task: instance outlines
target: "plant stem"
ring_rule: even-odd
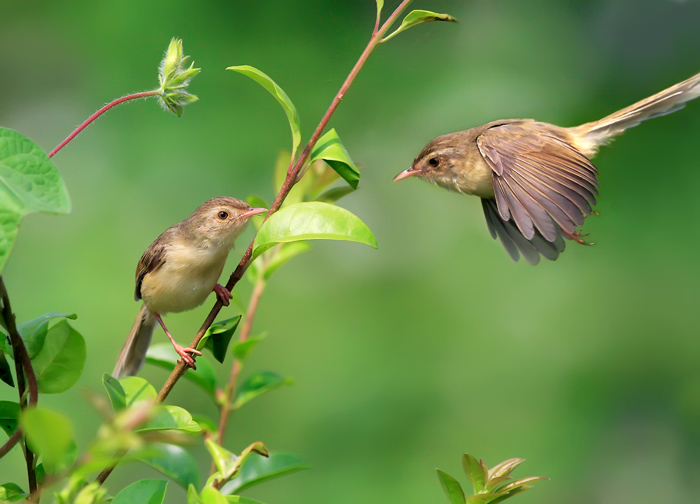
[[[112,108],[118,105],[135,99],[146,98],[157,95],[161,93],[160,89],[136,93],[124,96],[109,103],[101,108],[87,119],[56,147],[47,156],[51,158],[74,138],[83,130],[103,114]]]
[[[35,374],[30,359],[23,341],[17,329],[4,279],[0,275],[0,299],[1,305],[0,309],[12,344],[20,403],[22,410],[26,409],[27,405],[35,405],[38,400],[38,389]],[[36,477],[33,452],[27,447],[26,440],[23,447],[26,461],[29,488],[32,493],[37,489]],[[0,450],[0,456],[4,455],[19,439],[16,432]],[[26,386],[24,378],[26,373],[29,391],[29,401],[25,395]]]

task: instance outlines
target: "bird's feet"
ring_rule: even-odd
[[[583,239],[589,235],[587,234],[582,234],[578,231],[574,231],[574,233],[570,233],[562,228],[562,233],[570,239],[575,241],[580,244],[587,246],[591,246],[596,244],[593,242],[587,242]]]
[[[185,348],[178,344],[173,341],[173,345],[177,353],[179,354],[186,365],[196,371],[195,361],[191,354],[202,355],[202,352],[192,348]]]
[[[218,298],[224,306],[230,306],[230,301],[233,297],[230,291],[225,287],[217,283],[213,289],[216,294]]]

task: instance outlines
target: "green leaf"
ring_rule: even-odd
[[[509,476],[512,471],[525,461],[525,459],[519,458],[511,458],[500,463],[488,470],[488,475],[489,479],[500,477]]]
[[[311,249],[311,245],[306,242],[300,241],[298,242],[294,242],[282,244],[275,254],[274,253],[266,265],[264,273],[264,279],[268,280],[273,273],[288,261],[298,255]]]
[[[318,140],[310,156],[309,163],[313,162],[320,159],[324,161],[336,171],[353,189],[357,188],[360,178],[360,173],[348,153],[341,141],[335,129],[331,129]]]
[[[33,366],[37,381],[39,392],[47,394],[64,392],[74,385],[80,377],[85,363],[86,353],[86,346],[83,337],[64,319],[49,328],[43,345],[32,361]]]
[[[532,486],[528,485],[524,485],[504,494],[503,493],[495,494],[491,494],[497,496],[495,499],[491,500],[489,504],[497,504],[506,500],[520,493],[533,488]]]
[[[501,500],[508,497],[507,495],[502,493],[483,493],[477,495],[471,496],[468,500],[469,504],[490,504],[496,502],[500,498]]]
[[[230,495],[226,496],[227,503],[240,504],[265,504],[260,501],[236,495]]]
[[[132,504],[136,503],[143,504],[162,504],[164,500],[168,481],[163,480],[149,479],[143,479],[131,484],[119,492],[112,501],[112,504]]]
[[[147,422],[137,429],[138,432],[168,430],[178,430],[186,432],[197,433],[202,431],[199,424],[193,420],[191,414],[183,408],[172,405],[161,405],[155,409],[153,417]]]
[[[235,477],[244,465],[246,461],[252,453],[256,453],[264,457],[268,457],[269,453],[263,442],[257,442],[250,445],[243,450],[239,456],[238,456],[223,448],[211,439],[207,439],[205,443],[206,447],[212,456],[214,463],[218,470],[218,479],[222,479],[225,482]]]
[[[154,468],[186,489],[190,484],[199,488],[199,469],[196,460],[185,450],[178,446],[167,444],[157,443],[153,443],[152,448],[156,449],[159,454],[150,456],[136,457],[141,461]]]
[[[226,497],[221,494],[217,489],[210,486],[206,486],[201,492],[200,497],[202,504],[227,504]]]
[[[377,18],[379,19],[381,15],[381,12],[383,8],[384,2],[384,0],[376,0],[377,10]]]
[[[517,480],[507,484],[497,490],[499,492],[509,492],[533,482],[546,480],[549,478],[541,477],[534,476],[532,477],[528,477]]]
[[[118,380],[110,375],[105,373],[102,380],[104,388],[106,390],[113,408],[114,412],[120,411],[126,408],[126,393]]]
[[[233,409],[238,409],[248,402],[261,395],[271,391],[284,385],[291,385],[293,381],[276,373],[267,371],[262,371],[251,375],[240,387],[235,397],[233,404]]]
[[[257,336],[251,337],[244,341],[238,341],[233,345],[232,349],[234,358],[242,363],[246,361],[250,354],[258,344],[266,338],[267,334],[263,332],[263,334]]]
[[[269,92],[280,104],[286,113],[291,129],[293,139],[292,158],[294,158],[297,149],[301,141],[300,123],[299,116],[295,107],[285,92],[268,76],[259,70],[249,65],[243,65],[241,66],[232,66],[227,68],[227,70],[232,70],[240,73],[254,80]]]
[[[291,152],[284,150],[278,152],[275,162],[273,172],[273,186],[276,194],[279,192],[286,178],[291,160]],[[269,208],[269,205],[264,207]],[[257,206],[256,204],[251,206]]]
[[[343,186],[339,187],[335,187],[328,190],[323,193],[315,198],[318,201],[328,203],[334,203],[346,196],[354,191],[353,187],[347,186]]]
[[[157,397],[157,393],[154,387],[149,382],[142,378],[134,376],[127,376],[118,380],[125,393],[126,403],[126,407],[131,407],[136,403],[144,400],[151,401],[155,401]]]
[[[273,214],[261,227],[255,239],[253,257],[257,257],[261,253],[278,243],[282,243],[318,239],[343,240],[361,243],[377,248],[376,239],[368,227],[357,217],[347,210],[330,204],[318,202],[309,202],[287,206]]]
[[[210,350],[216,359],[221,363],[224,361],[230,341],[237,328],[241,318],[241,314],[237,316],[212,324],[201,339],[198,345],[198,350],[205,348]]]
[[[216,375],[211,363],[204,356],[197,357],[197,370],[190,369],[184,376],[184,378],[190,380],[204,389],[211,397],[215,397],[216,383]],[[149,348],[146,355],[146,361],[152,364],[166,369],[172,371],[175,367],[176,363],[179,357],[170,343],[166,343],[153,345]]]
[[[25,215],[34,212],[57,213],[69,213],[71,206],[70,199],[64,182],[60,174],[46,153],[27,137],[13,130],[0,128],[0,272],[3,269],[15,241],[20,222]]]
[[[436,21],[459,22],[455,18],[446,14],[442,14],[424,10],[414,10],[405,16],[399,28],[392,33],[381,40],[381,43],[385,42],[397,35],[399,33],[419,24]]]
[[[27,498],[29,494],[23,491],[19,486],[14,483],[7,483],[0,485],[0,502],[7,503],[19,502]]]
[[[19,404],[11,401],[0,401],[0,427],[10,438],[17,429],[18,420],[21,410]]]
[[[50,312],[32,320],[19,324],[17,328],[25,344],[30,359],[33,359],[43,347],[48,330],[49,323],[54,319],[59,318],[64,318],[73,320],[77,318],[77,314],[63,314],[54,312]]]
[[[304,460],[292,454],[284,453],[271,453],[269,458],[257,457],[251,459],[243,466],[238,476],[223,487],[221,491],[226,495],[240,492],[253,486],[275,478],[294,473],[303,470],[311,468]]]
[[[62,414],[42,407],[26,409],[20,417],[20,424],[33,451],[41,455],[45,464],[58,465],[69,454],[73,440],[73,428],[69,419]]]
[[[4,382],[11,387],[14,387],[14,382],[10,366],[5,356],[5,353],[0,349],[0,380]],[[0,339],[4,339],[4,335],[0,335]]]
[[[477,461],[476,458],[469,454],[464,454],[462,460],[462,464],[466,475],[473,487],[475,495],[485,490],[487,479],[488,481],[488,472],[485,468],[483,462]]]
[[[466,504],[466,497],[458,481],[446,473],[438,469],[437,474],[442,487],[446,494],[451,504]]]
[[[193,414],[192,419],[199,425],[201,432],[216,432],[218,428],[215,422],[210,418],[203,415]]]
[[[246,198],[246,202],[252,207],[269,208],[269,206],[267,202],[261,197],[257,195],[250,195]]]

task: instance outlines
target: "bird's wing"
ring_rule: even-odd
[[[152,243],[144,253],[139,261],[136,271],[135,280],[135,300],[141,300],[141,288],[144,277],[148,273],[156,270],[165,263],[165,247],[162,243],[161,239],[162,235]]]
[[[498,213],[504,224],[513,221],[524,238],[531,242],[538,234],[549,242],[558,240],[563,230],[572,235],[590,213],[598,195],[597,170],[587,158],[564,139],[554,126],[528,121],[497,126],[483,132],[476,141],[479,151],[493,171],[494,190]]]

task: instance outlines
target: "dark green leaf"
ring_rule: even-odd
[[[157,393],[154,387],[149,382],[142,378],[134,376],[127,376],[118,380],[125,393],[126,403],[127,408],[133,406],[136,402],[145,400],[150,401],[155,401],[157,397]]]
[[[260,342],[266,338],[267,334],[263,332],[263,334],[257,336],[251,337],[244,341],[237,341],[232,347],[234,358],[242,363],[246,361],[248,357],[253,350]]]
[[[102,380],[104,388],[107,392],[114,411],[120,411],[126,408],[126,393],[118,380],[110,375],[105,373]]]
[[[446,473],[438,469],[437,474],[442,487],[446,494],[451,504],[466,504],[466,500],[465,495],[458,481]]]
[[[221,492],[227,495],[238,493],[253,486],[272,479],[311,468],[305,461],[294,455],[286,453],[271,453],[269,458],[257,457],[250,459],[242,468],[238,476],[223,487]]]
[[[273,253],[265,268],[264,275],[265,280],[269,279],[272,274],[289,260],[304,252],[308,251],[312,247],[309,243],[301,241],[299,242],[294,242],[282,244],[277,251]]]
[[[10,366],[5,356],[4,352],[0,350],[0,380],[12,387],[14,387],[14,382]],[[0,338],[4,339],[4,335],[0,335]]]
[[[259,254],[278,243],[318,239],[344,240],[362,243],[377,249],[376,238],[365,224],[357,217],[347,210],[330,204],[318,202],[309,202],[287,206],[273,214],[261,227],[255,239],[253,257],[257,257]]]
[[[381,40],[382,43],[394,37],[399,33],[419,24],[436,21],[459,22],[455,18],[446,14],[441,14],[424,10],[415,10],[406,15],[399,28],[392,33]]]
[[[7,503],[19,502],[27,498],[29,494],[23,491],[19,486],[14,483],[7,483],[0,485],[0,502]]]
[[[248,402],[261,395],[271,391],[283,385],[291,385],[293,381],[276,373],[267,371],[258,372],[250,376],[241,386],[237,393],[233,403],[233,408],[238,409]]]
[[[60,413],[41,407],[26,409],[20,417],[20,424],[27,437],[32,450],[41,455],[45,464],[59,465],[70,452],[73,440],[73,428],[68,418]]]
[[[59,172],[45,152],[29,139],[16,131],[0,128],[0,272],[3,269],[15,241],[21,219],[27,214],[34,212],[59,213],[70,213],[70,199],[64,182]]]
[[[154,468],[186,489],[191,484],[198,488],[199,484],[199,470],[195,459],[185,450],[178,446],[158,443],[154,443],[152,447],[158,451],[158,455],[153,455],[145,457],[138,457],[139,460]]]
[[[476,458],[469,454],[464,454],[462,460],[462,464],[466,475],[473,487],[475,495],[485,490],[487,479],[488,481],[488,472],[484,467],[483,462],[477,461]]]
[[[112,504],[162,504],[166,493],[167,481],[152,479],[143,479],[133,483],[122,490],[112,499]]]
[[[50,312],[32,320],[19,324],[17,328],[25,344],[30,359],[33,359],[43,347],[48,330],[49,323],[56,318],[64,318],[73,320],[77,318],[77,314],[63,314],[54,312]]]
[[[160,405],[155,409],[153,417],[147,422],[138,428],[137,431],[181,430],[180,431],[196,433],[201,431],[199,424],[193,420],[189,412],[183,408],[172,405]]]
[[[232,66],[227,68],[227,70],[232,70],[240,73],[254,80],[269,92],[280,104],[286,113],[292,133],[293,141],[292,157],[293,157],[301,141],[300,122],[297,110],[285,92],[268,76],[256,68],[246,65],[240,66]]]
[[[489,504],[495,502],[500,498],[504,498],[508,496],[502,493],[485,493],[472,496],[468,499],[469,504]]]
[[[210,362],[203,356],[198,356],[196,362],[197,370],[190,369],[183,377],[195,383],[204,389],[212,397],[214,397],[216,388],[216,376],[213,368]],[[175,368],[176,363],[179,357],[170,343],[152,345],[147,352],[146,361],[157,366],[164,368],[171,371]]]
[[[309,163],[322,159],[338,173],[353,189],[357,188],[360,178],[360,173],[348,153],[341,141],[334,128],[332,129],[319,139],[310,156]]]
[[[49,328],[44,344],[41,349],[32,360],[38,386],[39,392],[49,394],[62,392],[73,386],[80,377],[85,363],[86,353],[86,346],[83,337],[63,319]]]
[[[230,341],[238,326],[241,316],[237,316],[221,321],[214,323],[210,327],[205,333],[198,345],[199,351],[203,348],[209,349],[217,360],[221,363],[224,361]]]
[[[16,430],[21,409],[18,403],[7,401],[0,401],[0,427],[9,437],[13,435]]]

